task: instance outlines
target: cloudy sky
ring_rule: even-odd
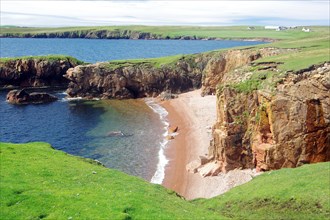
[[[125,0],[99,1],[83,1],[79,0],[71,1],[30,1],[0,0],[1,21],[1,25],[38,26],[80,26],[141,24],[146,25],[295,25],[330,25],[329,22],[330,5],[329,0],[321,1],[220,1],[215,0],[211,1],[191,1],[187,0],[181,1],[151,0],[129,1]]]

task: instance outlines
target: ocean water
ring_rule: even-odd
[[[158,162],[158,155],[163,139],[163,135],[166,130],[163,123],[159,118],[159,114],[149,107],[144,100],[105,100],[93,101],[73,100],[69,101],[64,98],[65,94],[61,91],[51,93],[57,96],[60,100],[52,103],[33,105],[11,105],[5,102],[6,92],[0,90],[0,141],[5,142],[21,143],[35,141],[42,141],[50,143],[55,148],[71,154],[99,160],[106,166],[123,171],[132,175],[139,176],[147,180],[151,180],[156,171]],[[109,135],[109,133],[121,131],[124,135]]]
[[[98,160],[108,167],[120,170],[129,174],[141,177],[154,183],[163,183],[165,166],[169,160],[163,155],[167,145],[166,137],[168,124],[166,110],[149,99],[141,100],[100,100],[96,101],[66,100],[64,91],[52,91],[53,94],[59,97],[59,101],[47,104],[14,106],[6,103],[6,91],[0,91],[0,141],[19,143],[35,141],[42,141],[50,143],[55,148],[71,154]],[[9,57],[34,55],[63,54],[70,55],[87,62],[92,62],[123,59],[156,57],[179,54],[194,53],[223,48],[238,46],[260,44],[261,42],[227,41],[193,41],[171,40],[100,40],[78,39],[21,39],[17,38],[9,39],[0,38],[0,57]]]
[[[253,41],[231,41],[227,40],[217,41],[189,40],[126,40],[122,39],[118,40],[98,39],[43,39],[21,38],[0,38],[0,57],[12,57],[34,55],[63,54],[73,56],[83,61],[93,63],[101,61],[146,58],[150,58],[173,55],[180,54],[189,54],[203,52],[223,48],[228,48],[238,46],[244,46],[260,44],[263,42]]]

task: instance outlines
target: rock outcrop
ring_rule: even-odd
[[[160,67],[150,62],[124,63],[100,63],[88,65],[80,65],[74,68],[69,69],[65,77],[71,81],[68,88],[67,92],[69,96],[74,97],[78,96],[88,98],[88,97],[109,98],[131,98],[154,97],[165,91],[172,93],[180,93],[199,88],[203,85],[203,95],[215,93],[217,84],[222,80],[223,74],[236,68],[250,63],[258,58],[283,53],[289,51],[273,48],[253,49],[237,50],[231,50],[220,52],[213,52],[202,54],[184,56],[178,60],[160,66]],[[220,74],[212,74],[216,72]]]
[[[217,121],[213,128],[213,137],[209,151],[209,157],[213,158],[211,163],[217,162],[217,167],[223,172],[239,168],[255,168],[259,171],[277,169],[288,167],[296,167],[306,163],[330,161],[330,64],[326,63],[319,66],[314,66],[304,71],[298,71],[294,73],[290,73],[279,82],[274,91],[270,92],[266,89],[255,90],[248,92],[240,92],[229,86],[218,91],[217,108]]]
[[[203,75],[202,90],[202,95],[207,95],[216,94],[216,88],[218,84],[225,80],[232,80],[228,78],[228,73],[235,69],[246,65],[260,58],[265,57],[273,56],[284,53],[288,53],[297,50],[295,49],[291,49],[269,48],[263,48],[257,50],[252,49],[232,50],[228,50],[224,53],[223,53],[218,56],[214,56],[208,63],[206,67]]]
[[[34,58],[19,58],[0,62],[0,87],[42,87],[57,86],[66,87],[68,83],[67,79],[63,77],[67,70],[79,64],[74,60],[68,58],[66,59],[50,59]]]
[[[36,104],[52,102],[57,100],[58,98],[54,96],[47,93],[39,93],[35,92],[31,93],[28,93],[24,90],[11,90],[7,95],[6,99],[8,103],[13,104]]]
[[[88,30],[76,30],[57,32],[47,32],[41,33],[43,32],[19,33],[5,33],[7,32],[0,33],[0,38],[75,38],[98,39],[136,39],[153,40],[157,39],[166,40],[170,39],[179,40],[223,40],[223,38],[209,37],[202,37],[194,35],[174,35],[176,36],[149,32],[132,30],[128,29],[124,30],[122,29],[106,30],[98,29],[100,30],[90,29]],[[271,42],[275,40],[268,38],[256,38],[252,40]],[[234,38],[238,41],[240,39]],[[251,40],[251,38],[248,39]]]
[[[115,98],[119,99],[128,98],[155,97],[165,91],[172,93],[180,93],[201,87],[202,72],[209,59],[208,55],[197,55],[195,56],[183,57],[172,63],[160,66],[157,66],[153,63],[144,62],[136,63],[122,63],[118,65],[111,63],[100,63],[88,65],[80,65],[74,68],[69,69],[65,77],[71,81],[67,90],[67,94],[72,97],[78,96],[88,98],[94,97],[103,98]]]

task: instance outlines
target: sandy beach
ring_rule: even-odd
[[[170,141],[165,153],[169,161],[165,169],[165,178],[162,184],[166,187],[172,189],[189,200],[197,198],[209,198],[223,193],[227,191],[231,188],[251,180],[255,173],[253,170],[237,170],[231,171],[225,174],[222,173],[217,176],[209,177],[203,177],[198,173],[193,174],[186,171],[186,165],[191,162],[198,159],[200,155],[207,156],[211,135],[211,128],[216,120],[216,96],[209,96],[201,97],[199,89],[191,92],[180,94],[178,98],[170,100],[164,101],[160,103],[169,113],[168,118],[170,125],[179,127],[178,134],[174,139]]]

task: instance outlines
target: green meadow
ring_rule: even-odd
[[[330,182],[330,163],[322,163],[304,166],[294,169],[285,169],[267,172],[258,176],[248,183],[235,188],[220,196],[210,199],[199,199],[191,201],[186,201],[174,192],[159,185],[151,184],[140,178],[128,175],[118,171],[106,168],[95,161],[69,155],[61,151],[55,150],[47,143],[36,142],[23,144],[0,143],[0,219],[7,219],[329,219],[330,215],[329,186]]]

